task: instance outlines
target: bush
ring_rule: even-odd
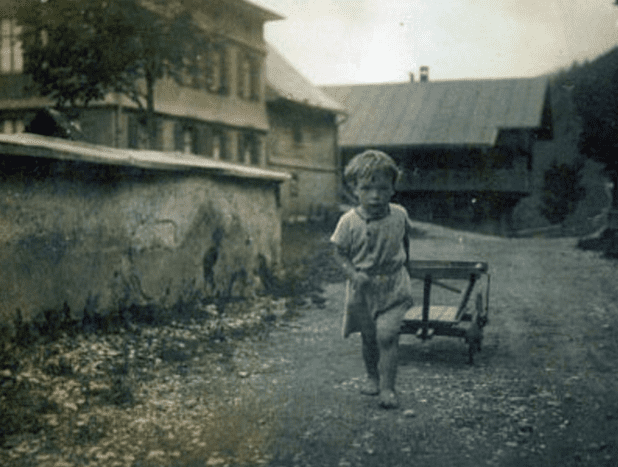
[[[558,164],[555,160],[544,174],[544,183],[542,195],[542,201],[541,212],[546,219],[552,224],[560,224],[574,211],[578,203],[585,196],[585,188],[581,185],[582,178],[583,162],[577,161],[571,165],[564,163]]]

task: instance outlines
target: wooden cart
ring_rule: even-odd
[[[468,348],[469,363],[473,364],[474,354],[480,351],[484,327],[488,321],[489,288],[490,278],[488,271],[488,263],[482,262],[443,261],[408,261],[408,268],[411,278],[423,280],[423,302],[421,306],[414,306],[406,313],[401,333],[406,334],[414,334],[422,340],[427,340],[434,336],[448,336],[464,338]],[[438,305],[430,306],[432,284],[460,295],[459,303],[454,306]],[[467,281],[467,286],[462,290],[450,284],[450,280]],[[472,295],[476,295],[473,304],[469,304]],[[442,282],[447,279],[449,283]]]

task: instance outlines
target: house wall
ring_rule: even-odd
[[[86,309],[103,314],[125,304],[170,306],[198,291],[207,297],[245,296],[260,287],[258,270],[262,265],[275,270],[279,265],[281,232],[277,182],[216,176],[205,171],[181,173],[28,157],[13,157],[3,153],[0,168],[0,316],[4,323],[15,317],[18,309],[26,319],[33,319],[46,310],[60,310],[66,303],[74,317],[80,318]]]
[[[254,6],[231,4],[227,2],[194,2],[190,5],[196,22],[204,29],[204,34],[217,48],[222,57],[221,86],[212,89],[199,71],[183,73],[181,84],[168,76],[156,82],[154,92],[155,110],[159,116],[186,121],[205,122],[220,126],[225,130],[240,132],[253,131],[264,133],[268,130],[265,102],[265,75],[264,64],[266,49],[263,34],[264,18],[257,13]],[[118,147],[129,147],[129,115],[137,111],[137,105],[126,97],[110,94],[101,102],[91,103],[88,109],[81,112],[80,121],[84,131],[86,141]],[[24,88],[29,82],[29,78],[21,74],[0,74],[0,121],[18,119],[27,124],[37,109],[55,103],[45,98],[36,98]],[[255,91],[244,91],[240,83],[245,81],[241,64],[245,58],[250,58]],[[159,128],[157,149],[174,150],[174,141],[170,137],[169,128]],[[0,8],[0,19],[13,17],[19,1],[11,0]],[[231,149],[236,147],[237,134],[229,134]],[[136,147],[145,147],[145,137],[142,142]],[[144,94],[145,88],[144,83],[140,83]],[[145,128],[139,128],[141,132],[145,133]],[[208,54],[205,49],[201,55]]]
[[[284,217],[307,216],[313,213],[321,207],[331,207],[339,202],[339,179],[337,147],[337,127],[332,113],[299,108],[293,104],[277,103],[268,103],[268,112],[270,127],[266,143],[267,165],[278,170],[284,170],[292,175],[292,179],[283,184],[281,194],[282,204],[284,208]]]

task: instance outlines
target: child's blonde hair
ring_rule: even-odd
[[[400,179],[401,172],[392,158],[384,152],[376,150],[367,150],[358,154],[351,159],[346,166],[344,172],[344,180],[348,186],[354,188],[359,179],[365,178],[377,172],[385,173],[392,177],[393,185]]]

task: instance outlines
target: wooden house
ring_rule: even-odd
[[[266,62],[266,93],[269,130],[267,137],[267,166],[272,169],[283,170],[291,174],[292,179],[284,183],[281,194],[284,216],[288,219],[303,219],[307,217],[319,217],[338,204],[340,187],[340,169],[337,136],[338,121],[345,112],[343,106],[314,86],[304,77],[272,46],[268,45],[268,52]]]
[[[532,172],[536,141],[552,138],[551,112],[548,81],[546,77],[486,80],[428,81],[426,72],[421,82],[322,87],[325,92],[344,106],[349,114],[348,119],[338,127],[343,166],[354,155],[368,148],[380,149],[394,157],[405,173],[398,187],[397,198],[415,218],[508,233],[513,210],[518,201],[532,192]]]
[[[263,40],[264,22],[283,19],[278,15],[245,0],[218,0],[211,2],[192,2],[193,19],[213,42],[205,54],[215,54],[208,59],[212,66],[200,73],[185,74],[181,84],[170,77],[159,80],[155,87],[156,138],[153,149],[197,155],[227,162],[289,171],[293,178],[281,188],[281,199],[284,218],[306,218],[321,212],[323,207],[336,204],[339,185],[339,165],[337,143],[337,119],[344,111],[343,107],[309,82],[277,51]],[[14,18],[17,0],[11,0],[0,5],[0,24],[2,28],[2,60],[0,70],[0,133],[18,133],[41,127],[39,123],[55,119],[56,112],[43,110],[54,102],[34,95],[27,91],[28,77],[23,74],[23,56],[19,34],[21,30]],[[69,109],[82,141],[119,148],[142,149],[148,147],[146,123],[136,105],[123,95],[109,94],[104,101],[91,103],[87,108]]]
[[[197,71],[183,74],[182,83],[169,77],[156,81],[154,98],[157,130],[153,149],[195,154],[219,160],[258,166],[265,166],[265,146],[268,121],[266,111],[264,66],[267,50],[263,34],[264,22],[283,19],[279,15],[246,0],[219,0],[210,2],[190,2],[194,22],[200,26],[212,43],[204,53],[212,66],[202,69],[198,66],[192,67]],[[24,62],[20,36],[21,27],[16,21],[16,7],[24,1],[8,0],[0,5],[1,50],[0,71],[0,133],[22,133],[39,110],[54,104],[48,99],[36,96],[26,90],[29,79],[23,72]],[[74,109],[74,120],[79,121],[84,141],[113,147],[141,149],[147,147],[147,134],[143,119],[135,103],[122,95],[110,94],[103,101],[91,103],[87,108]],[[196,60],[200,57],[187,57]]]

